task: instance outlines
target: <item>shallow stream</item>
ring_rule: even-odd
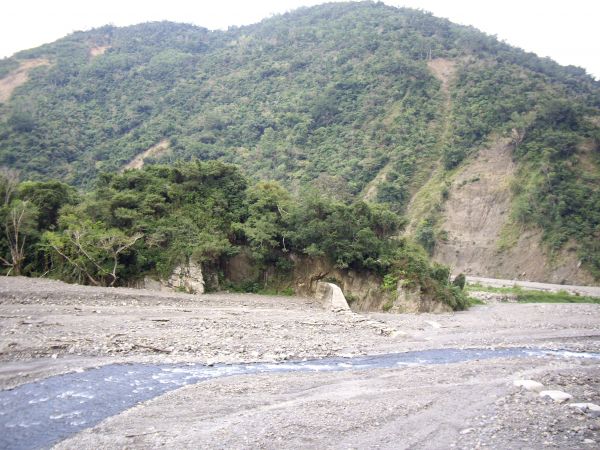
[[[519,348],[501,349],[441,349],[348,358],[328,358],[319,360],[208,366],[199,364],[116,364],[55,376],[39,381],[22,385],[10,390],[0,391],[0,449],[22,449],[45,448],[83,429],[94,426],[104,419],[117,414],[137,404],[183,386],[214,378],[237,375],[286,372],[324,372],[398,367],[410,365],[445,364],[465,361],[498,358],[539,357],[589,358],[600,359],[600,353],[581,353]]]

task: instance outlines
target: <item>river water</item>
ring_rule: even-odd
[[[214,378],[237,375],[295,371],[308,372],[358,370],[381,368],[394,368],[410,365],[447,364],[465,361],[498,358],[539,357],[589,358],[600,359],[600,353],[580,353],[519,348],[500,349],[452,349],[430,350],[348,358],[336,358],[278,363],[260,363],[206,366],[199,364],[113,364],[87,370],[55,376],[39,381],[22,385],[10,390],[0,392],[0,449],[22,449],[45,448],[83,429],[94,426],[104,419],[117,414],[137,404],[183,386]]]

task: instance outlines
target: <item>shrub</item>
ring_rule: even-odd
[[[461,273],[455,277],[452,283],[453,285],[458,287],[462,290],[464,290],[465,285],[466,281],[466,276],[462,273]]]

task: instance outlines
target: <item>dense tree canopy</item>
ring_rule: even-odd
[[[5,232],[0,241],[0,259],[9,273],[54,276],[65,280],[96,285],[123,285],[149,275],[166,280],[176,266],[192,261],[217,268],[242,249],[250,248],[254,264],[261,271],[289,269],[293,264],[292,254],[324,258],[339,268],[366,270],[382,276],[397,271],[442,300],[463,307],[462,296],[453,294],[448,278],[439,278],[423,252],[394,237],[404,221],[384,207],[361,202],[347,203],[335,201],[314,192],[296,197],[276,182],[260,182],[250,186],[237,167],[216,161],[151,166],[143,169],[102,176],[93,190],[81,194],[58,181],[17,183],[9,170],[0,174],[0,187],[9,194],[0,216]],[[48,203],[37,203],[46,198]]]
[[[235,162],[251,180],[278,180],[293,194],[313,184],[343,202],[367,197],[400,214],[437,166],[449,173],[469,160],[491,136],[515,134],[514,158],[519,168],[514,215],[527,224],[543,227],[547,242],[555,248],[572,236],[588,268],[600,276],[600,251],[597,246],[598,220],[600,83],[577,67],[566,67],[512,47],[474,29],[457,25],[426,13],[369,2],[325,4],[274,17],[254,25],[218,31],[165,22],[149,23],[123,28],[108,26],[80,33],[0,61],[0,77],[6,76],[30,59],[46,62],[28,71],[29,81],[18,87],[0,107],[0,164],[19,170],[30,180],[44,181],[52,178],[90,188],[103,173],[116,173],[137,156],[163,142],[165,147],[146,156],[146,164],[193,160]],[[158,187],[146,194],[143,207],[130,204],[133,187],[100,200],[99,208],[110,208],[110,227],[142,225],[156,201],[159,208],[175,208]],[[264,239],[253,251],[265,253],[266,246],[283,245],[285,213],[271,224],[249,221],[244,232]],[[243,229],[219,230],[212,249],[198,242],[192,253],[207,254],[225,251],[227,233],[242,233]],[[193,228],[178,221],[151,232],[173,240]],[[454,67],[443,84],[428,65],[434,60],[446,61]],[[438,232],[434,219],[426,217],[420,239],[428,245]],[[203,224],[202,211],[185,219],[211,234],[219,226],[215,223]],[[44,212],[41,226],[48,226],[56,220]],[[106,192],[121,189],[107,182]],[[255,208],[267,208],[257,198]]]

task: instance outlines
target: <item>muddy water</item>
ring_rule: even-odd
[[[135,364],[117,364],[51,377],[44,380],[19,386],[15,389],[0,392],[0,449],[13,449],[46,448],[72,434],[96,424],[137,404],[182,386],[213,378],[236,375],[298,371],[305,372],[359,370],[399,367],[409,365],[444,364],[483,359],[531,357],[600,358],[599,353],[580,353],[518,348],[502,349],[443,349],[349,358],[335,358],[307,361],[208,366],[197,364],[171,364],[157,365]]]

